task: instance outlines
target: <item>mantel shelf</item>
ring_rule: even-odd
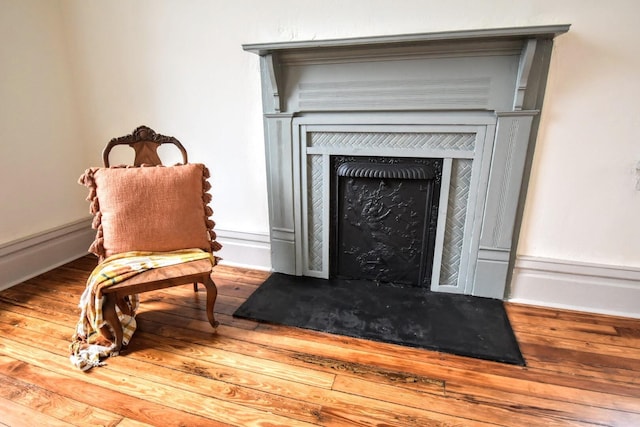
[[[313,49],[318,48],[336,48],[381,45],[387,46],[392,45],[403,45],[428,42],[442,41],[488,39],[503,38],[543,38],[553,38],[568,31],[571,26],[568,24],[535,26],[469,30],[446,31],[440,32],[377,36],[333,39],[266,43],[246,44],[242,45],[244,50],[261,56],[277,52]]]

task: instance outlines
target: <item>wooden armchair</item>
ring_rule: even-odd
[[[213,310],[217,295],[216,286],[211,277],[212,269],[217,259],[210,255],[221,247],[215,240],[213,229],[213,223],[209,218],[212,212],[207,203],[210,199],[207,182],[208,172],[202,164],[203,172],[201,195],[204,194],[204,202],[201,197],[201,213],[195,216],[196,220],[201,217],[202,224],[208,223],[209,227],[201,226],[207,234],[203,243],[197,246],[210,254],[208,258],[155,268],[144,271],[116,284],[104,287],[99,291],[104,298],[102,308],[102,318],[107,325],[101,329],[101,333],[112,343],[111,354],[117,354],[123,343],[123,330],[116,310],[117,306],[122,314],[132,315],[129,297],[146,292],[185,284],[193,283],[194,291],[198,292],[198,283],[202,283],[206,289],[206,310],[208,321],[214,329],[218,326]],[[129,135],[113,139],[108,143],[103,152],[104,168],[94,168],[81,177],[81,182],[92,189],[89,200],[93,200],[94,228],[98,229],[96,240],[90,251],[99,255],[99,266],[109,256],[123,252],[121,248],[111,247],[111,254],[106,241],[108,232],[105,217],[110,214],[105,209],[107,202],[103,199],[98,200],[100,190],[106,191],[104,181],[99,181],[98,173],[145,173],[150,172],[159,173],[177,171],[181,166],[163,167],[157,149],[164,144],[174,144],[182,154],[183,166],[193,169],[194,165],[189,165],[186,150],[176,138],[159,134],[145,126],[140,126]],[[135,152],[133,167],[121,168],[110,168],[109,156],[112,149],[120,145],[129,145]],[[128,247],[126,251],[157,251],[146,247]],[[136,217],[150,215],[141,205],[142,212],[135,212]],[[120,191],[128,185],[129,181],[120,181]],[[151,199],[155,198],[155,193],[141,195],[141,197]],[[154,237],[152,242],[162,241],[162,236]],[[113,205],[118,208],[121,203],[118,199]],[[160,210],[165,206],[158,201]],[[184,221],[181,215],[177,222]],[[189,249],[189,247],[171,249]],[[183,203],[179,199],[176,204]],[[192,191],[198,197],[196,190]],[[105,225],[104,234],[102,229]]]

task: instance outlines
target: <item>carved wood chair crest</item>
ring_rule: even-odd
[[[135,129],[131,134],[111,139],[103,151],[103,161],[105,167],[110,167],[109,154],[113,147],[120,145],[128,145],[135,150],[134,166],[140,166],[144,164],[153,165],[161,165],[162,162],[157,152],[158,148],[164,144],[173,144],[179,149],[183,159],[184,164],[188,163],[188,158],[186,150],[179,140],[172,136],[168,136],[156,133],[153,129],[143,125]]]

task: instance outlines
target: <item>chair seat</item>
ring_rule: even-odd
[[[141,273],[121,283],[108,287],[103,290],[103,294],[116,293],[125,296],[130,290],[134,293],[140,293],[188,283],[203,283],[204,279],[211,274],[212,270],[211,262],[207,259],[202,259],[183,263],[173,266],[169,266],[152,269]]]
[[[158,268],[141,273],[123,282],[104,289],[105,302],[103,306],[103,317],[106,323],[112,326],[115,336],[115,346],[114,353],[119,352],[123,341],[123,331],[121,327],[114,327],[120,324],[116,310],[117,305],[123,313],[127,314],[127,306],[123,300],[127,295],[136,294],[188,283],[194,283],[194,290],[197,290],[196,283],[202,283],[206,289],[206,309],[207,319],[215,331],[220,323],[216,320],[213,312],[215,301],[217,297],[217,290],[215,284],[211,278],[212,266],[210,260],[206,259],[183,263],[178,265]]]

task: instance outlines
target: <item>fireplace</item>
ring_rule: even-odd
[[[427,159],[339,156],[332,157],[331,238],[329,246],[330,258],[330,277],[373,280],[377,282],[430,288],[435,242],[442,164],[442,159]]]
[[[260,56],[267,164],[272,266],[275,272],[320,278],[362,276],[372,280],[405,282],[439,291],[503,299],[515,255],[519,224],[554,37],[567,31],[569,26],[561,25],[314,41],[243,45],[244,49]],[[388,231],[389,220],[411,223],[402,239],[399,231]]]

